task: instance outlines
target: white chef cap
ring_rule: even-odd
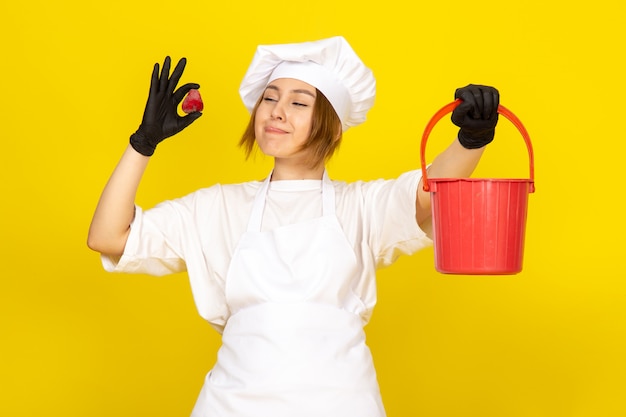
[[[373,106],[375,94],[375,80],[371,70],[363,63],[343,37],[339,36],[312,42],[258,46],[250,66],[241,84],[239,91],[246,108],[251,112],[262,93],[270,82],[279,78],[294,78],[312,85],[324,94],[334,108],[341,122],[344,131],[365,121],[367,111]]]

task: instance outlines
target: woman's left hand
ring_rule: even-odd
[[[495,135],[495,129],[498,119],[499,93],[494,87],[471,84],[465,87],[457,89],[455,93],[455,99],[461,99],[462,101],[454,110],[452,114],[452,122],[460,128],[458,136],[459,141],[464,148],[471,149],[481,148],[491,142]]]

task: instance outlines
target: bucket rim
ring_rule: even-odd
[[[534,183],[534,180],[527,178],[471,178],[441,177],[436,178],[428,178],[429,182],[501,182],[530,183]]]

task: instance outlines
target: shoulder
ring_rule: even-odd
[[[202,188],[188,194],[183,197],[178,199],[179,201],[183,200],[201,202],[206,202],[218,200],[245,200],[254,198],[261,184],[259,181],[249,181],[240,183],[224,184],[218,183],[208,187]]]
[[[389,190],[396,188],[405,189],[409,191],[415,191],[421,178],[421,170],[407,171],[396,178],[381,178],[370,180],[358,180],[350,182],[335,180],[332,181],[335,188],[339,194],[348,197],[373,195]]]
[[[152,213],[157,214],[161,213],[166,216],[170,216],[177,212],[182,217],[212,214],[226,211],[243,209],[252,203],[260,184],[257,180],[248,182],[233,184],[222,184],[218,183],[207,187],[198,189],[187,194],[176,198],[166,200],[161,202],[149,210]]]

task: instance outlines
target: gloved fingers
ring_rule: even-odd
[[[168,56],[166,56],[161,71],[159,82],[159,92],[163,93],[163,92],[167,91],[167,88],[169,80],[169,75],[171,62],[171,58]]]
[[[176,90],[173,95],[173,100],[176,105],[180,103],[190,90],[195,89],[199,89],[201,85],[194,83],[187,83]]]
[[[460,88],[455,91],[455,99],[460,99],[464,102],[460,106],[459,113],[466,115],[470,118],[477,119],[481,118],[481,111],[483,104],[483,99],[479,87],[470,83],[467,87]]]
[[[166,94],[171,95],[174,91],[179,81],[182,76],[184,69],[186,65],[186,58],[181,58],[174,69],[168,83]]]
[[[469,132],[472,131],[479,131],[485,129],[490,129],[494,127],[497,120],[491,120],[487,121],[483,119],[477,119],[467,118],[461,128]]]
[[[462,127],[466,122],[466,115],[472,112],[473,106],[472,100],[464,100],[460,97],[456,97],[462,99],[459,105],[453,110],[451,118],[452,122],[457,126]]]
[[[179,131],[183,130],[191,124],[200,117],[202,116],[202,112],[193,112],[179,118],[178,124],[179,130]]]
[[[151,77],[151,80],[149,92],[149,97],[155,97],[158,92],[159,86],[159,64],[155,62],[153,69]]]
[[[471,118],[476,119],[480,119],[484,117],[483,111],[484,107],[484,98],[482,92],[480,88],[475,88],[478,86],[474,86],[476,87],[470,89],[469,92],[472,96],[473,100],[473,105],[472,109]]]
[[[464,102],[458,106],[458,113],[467,114],[472,119],[492,120],[497,114],[499,103],[499,93],[497,89],[487,86],[470,84],[465,87],[455,90],[455,99],[460,99]],[[456,118],[461,117],[457,114]]]
[[[499,98],[499,92],[495,88],[487,87],[484,92],[483,96],[484,98],[483,103],[484,101],[483,117],[488,120],[492,120],[498,116]]]
[[[476,119],[493,120],[497,115],[499,103],[499,94],[498,90],[490,86],[478,85],[473,85],[471,89],[474,95],[476,102]]]

